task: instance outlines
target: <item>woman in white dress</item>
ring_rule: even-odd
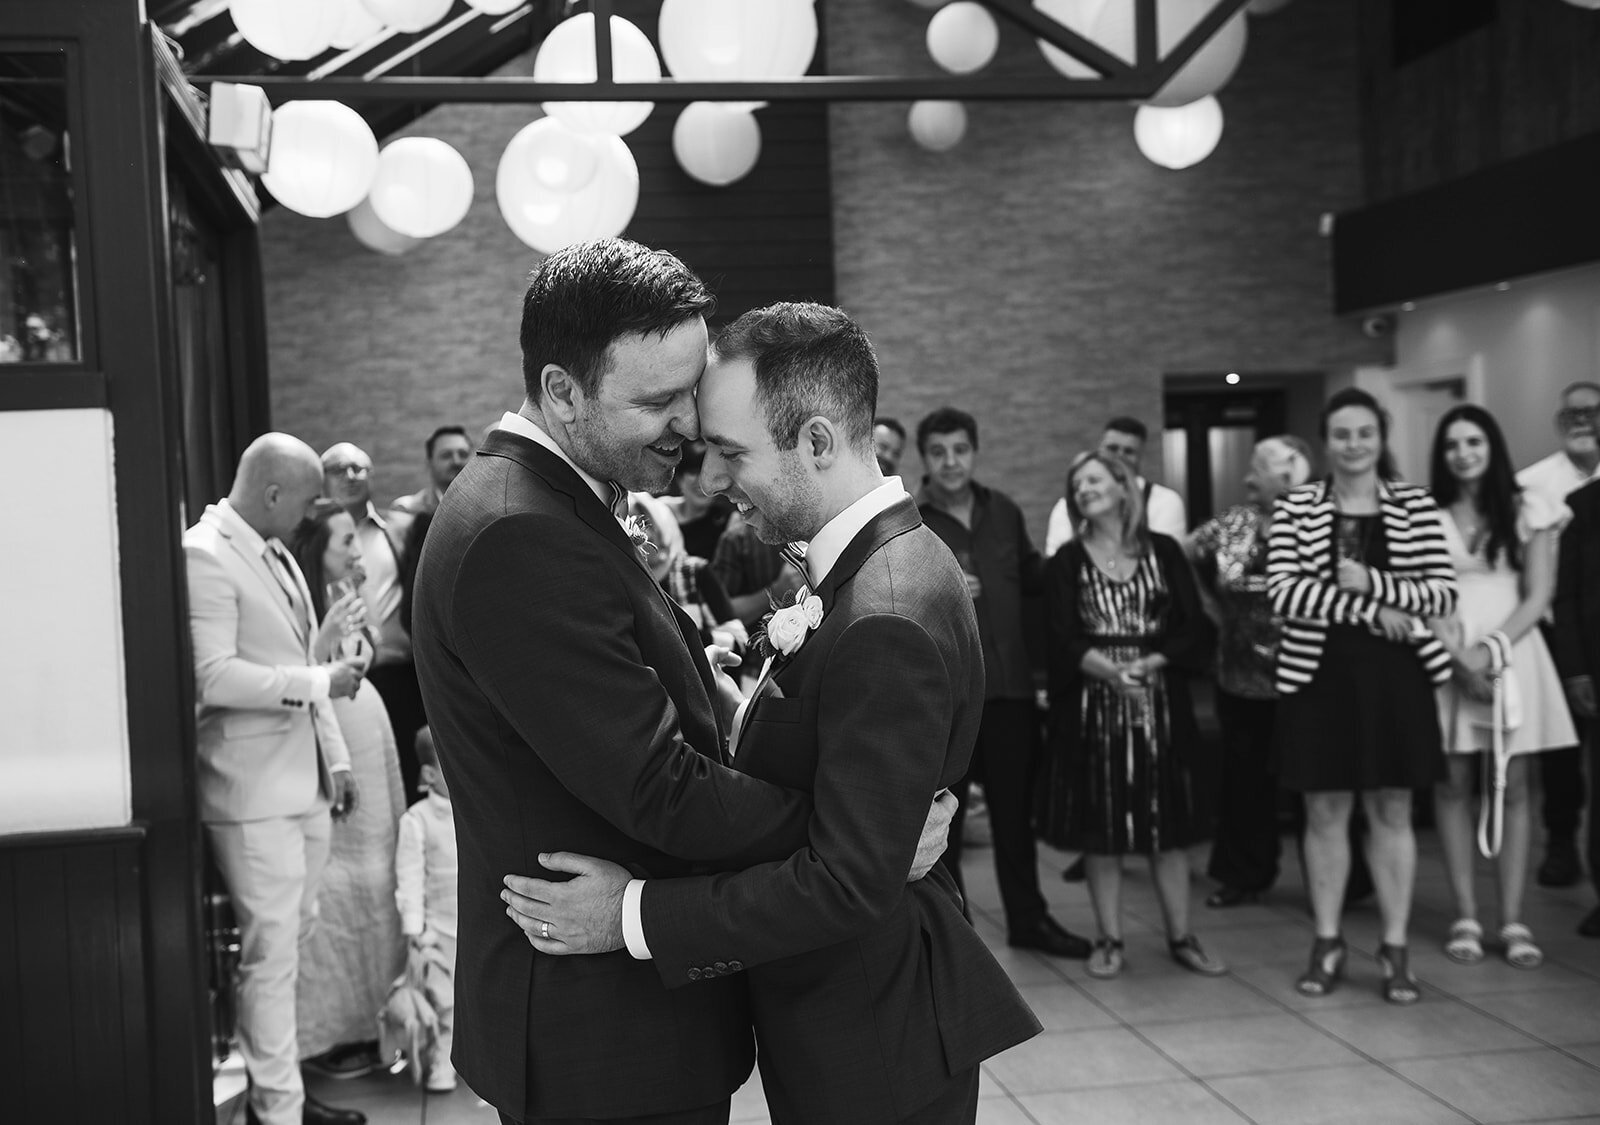
[[[1432,623],[1453,657],[1454,676],[1437,694],[1449,769],[1448,778],[1436,786],[1436,819],[1458,914],[1445,943],[1447,956],[1466,964],[1485,956],[1474,887],[1474,855],[1477,842],[1474,775],[1494,744],[1490,650],[1484,640],[1499,632],[1511,648],[1503,689],[1506,707],[1502,746],[1509,752],[1504,797],[1503,839],[1497,859],[1501,924],[1499,936],[1507,962],[1519,968],[1535,968],[1544,957],[1520,916],[1529,858],[1530,822],[1527,755],[1577,742],[1557,671],[1538,627],[1554,591],[1557,533],[1568,512],[1517,486],[1504,437],[1493,417],[1479,406],[1464,404],[1445,413],[1436,431],[1431,460],[1431,483],[1436,502],[1445,513],[1446,542],[1459,579],[1459,597],[1453,617]],[[1492,786],[1486,785],[1481,799],[1492,800]]]

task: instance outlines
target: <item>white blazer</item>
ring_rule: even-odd
[[[349,753],[330,704],[314,705],[317,686],[326,674],[317,670],[312,648],[315,622],[308,587],[291,557],[287,565],[308,613],[301,621],[261,551],[259,538],[229,506],[212,504],[183,538],[196,678],[200,808],[202,821],[239,821],[302,815],[332,796],[330,770],[349,768]]]

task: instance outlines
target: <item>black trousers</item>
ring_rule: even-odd
[[[1216,694],[1216,708],[1223,741],[1219,773],[1218,818],[1208,869],[1209,876],[1227,887],[1246,892],[1261,892],[1271,887],[1278,880],[1281,839],[1278,818],[1278,789],[1273,768],[1273,727],[1276,701],[1247,699],[1219,689]]]
[[[1009,929],[1014,932],[1030,928],[1046,914],[1046,904],[1039,886],[1036,847],[1032,822],[1035,786],[1040,763],[1041,741],[1040,715],[1033,700],[987,700],[968,773],[953,790],[961,804],[950,827],[948,847],[941,860],[965,895],[960,873],[960,855],[969,787],[974,780],[983,786],[990,818],[998,885]]]
[[[725,1100],[720,1103],[705,1107],[657,1115],[605,1119],[534,1117],[520,1121],[503,1112],[499,1114],[502,1125],[727,1125],[731,1111],[731,1100]]]
[[[1590,878],[1597,895],[1600,896],[1600,815],[1595,814],[1600,808],[1600,721],[1575,717],[1581,741],[1580,749],[1587,761],[1589,804],[1590,813],[1588,821],[1586,855]],[[1548,757],[1548,752],[1538,757]]]
[[[410,804],[419,799],[418,790],[420,767],[415,751],[415,734],[426,722],[415,664],[409,661],[373,666],[366,675],[382,697],[390,720],[397,748],[406,802]]]
[[[1549,843],[1559,844],[1575,842],[1586,788],[1583,782],[1583,763],[1586,746],[1592,747],[1592,732],[1586,729],[1590,725],[1578,716],[1573,716],[1579,731],[1580,745],[1545,751],[1537,755],[1542,791],[1541,818]],[[1540,622],[1540,628],[1548,647],[1554,652],[1553,631],[1548,623]],[[1591,857],[1593,853],[1593,833],[1591,829]]]

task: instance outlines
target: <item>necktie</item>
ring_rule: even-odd
[[[809,582],[809,575],[805,561],[805,552],[794,543],[786,543],[779,547],[779,552],[784,561],[795,568],[801,576]]]
[[[302,604],[302,600],[298,595],[297,583],[295,579],[296,570],[288,555],[276,541],[268,543],[269,568],[274,571],[274,575],[283,589],[287,600],[302,628],[308,627],[308,607]]]

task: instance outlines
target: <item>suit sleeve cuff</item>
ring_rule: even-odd
[[[327,704],[330,698],[331,678],[327,667],[318,665],[309,669],[311,676],[309,687],[310,703],[314,705]]]
[[[639,960],[651,960],[652,955],[645,939],[642,922],[642,891],[645,880],[634,879],[629,881],[625,889],[623,904],[623,932],[626,946],[631,956]]]

